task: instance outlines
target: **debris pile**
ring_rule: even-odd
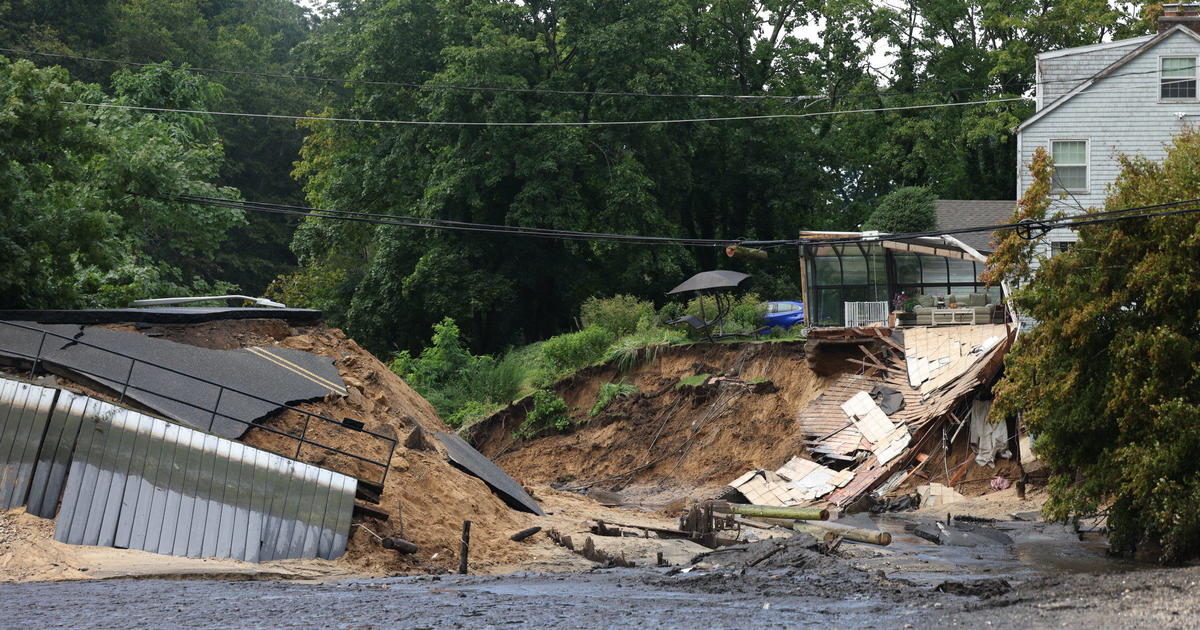
[[[990,402],[978,395],[995,377],[1013,332],[1005,325],[996,325],[914,328],[897,331],[876,328],[865,342],[856,346],[866,359],[853,362],[863,367],[861,371],[840,375],[834,383],[796,416],[811,462],[795,457],[774,473],[752,470],[728,484],[754,502],[782,505],[800,505],[820,500],[842,507],[852,504],[874,489],[876,498],[898,488],[918,474],[929,458],[929,451],[945,447],[947,426],[957,430],[970,423],[980,462],[991,463],[1003,450],[1007,434],[1005,425],[986,422]],[[945,500],[947,496],[931,489],[923,505]],[[946,482],[953,485],[948,469]]]

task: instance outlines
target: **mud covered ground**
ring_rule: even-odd
[[[669,628],[959,628],[1012,627],[1035,628],[1197,628],[1194,612],[1200,604],[1200,567],[1105,574],[1075,574],[1031,580],[1005,595],[989,598],[948,594],[892,582],[877,576],[788,569],[737,571],[696,571],[668,575],[666,570],[614,569],[561,575],[519,574],[504,576],[429,576],[346,581],[329,583],[121,580],[0,585],[0,595],[6,603],[2,627],[138,628],[497,628],[510,627],[579,628],[640,627]]]

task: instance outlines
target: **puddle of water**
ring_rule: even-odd
[[[1145,564],[1108,556],[1103,541],[1079,541],[1073,531],[1061,525],[1036,522],[1004,521],[989,525],[1015,539],[1013,545],[965,547],[936,544],[914,535],[910,530],[917,521],[894,515],[872,515],[869,520],[876,528],[893,534],[892,542],[879,557],[860,561],[873,568],[881,568],[891,577],[901,578],[920,583],[935,584],[947,580],[966,580],[998,577],[1018,581],[1044,575],[1067,573],[1114,573],[1148,568]]]

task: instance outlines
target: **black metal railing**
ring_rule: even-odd
[[[296,449],[291,455],[266,447],[260,447],[298,461],[302,448],[306,445],[332,452],[381,469],[379,478],[364,478],[357,474],[345,473],[361,482],[383,488],[397,439],[357,427],[281,402],[275,401],[159,364],[47,330],[10,321],[0,321],[0,325],[26,330],[40,335],[37,352],[31,354],[0,346],[0,354],[31,361],[30,372],[31,377],[37,373],[39,365],[54,364],[72,372],[88,377],[103,386],[119,392],[118,401],[122,402],[131,389],[149,394],[161,399],[180,404],[205,412],[211,411],[207,429],[210,434],[218,417],[232,421],[295,441]],[[75,366],[49,361],[43,356],[47,338],[63,339],[74,345],[86,346],[129,361],[129,368],[123,381]],[[301,414],[305,424],[298,435],[219,412],[220,403],[226,391]],[[217,388],[217,398],[211,409],[206,406],[183,400],[131,383],[135,366],[139,364],[155,368],[194,382]],[[340,430],[368,436],[387,445],[388,455],[383,462],[362,454],[350,452],[309,438],[310,422],[315,419],[336,427]],[[187,422],[197,429],[202,428]]]

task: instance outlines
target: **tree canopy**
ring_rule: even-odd
[[[1014,13],[988,3],[941,2],[900,11],[859,1],[815,4],[799,2],[699,3],[676,0],[640,0],[606,5],[568,0],[530,2],[368,0],[338,2],[304,49],[308,65],[322,74],[427,85],[427,90],[360,84],[326,92],[326,115],[377,119],[564,122],[684,119],[755,114],[793,114],[1009,97],[1027,92],[1033,79],[1032,55],[1040,49],[1091,42],[1129,20],[1088,0],[1061,0],[1051,8],[1065,13],[1055,28],[1045,26],[1045,6],[1029,2]],[[975,198],[1012,198],[1015,162],[1011,128],[1032,109],[1023,102],[982,106],[737,122],[585,127],[467,127],[374,126],[312,123],[295,172],[312,206],[512,225],[733,240],[787,238],[804,229],[846,229],[862,222],[879,197],[901,186],[925,186],[935,194]],[[560,332],[587,296],[624,293],[661,300],[664,291],[694,271],[732,264],[755,275],[755,291],[774,299],[795,298],[799,284],[792,255],[773,256],[768,262],[722,262],[716,249],[655,248],[419,232],[311,219],[300,228],[293,243],[302,269],[277,287],[288,299],[318,306],[375,350],[414,347],[420,332],[450,314],[476,346],[486,351]],[[621,96],[625,92],[793,96],[802,100]],[[883,77],[872,68],[872,55],[883,44],[899,49],[898,63]],[[444,85],[519,88],[531,93],[436,88]]]
[[[1036,250],[1013,234],[1001,246],[996,274],[1025,281],[1012,297],[1021,311],[1039,322],[1006,356],[1005,377],[997,388],[995,415],[1021,414],[1035,439],[1034,448],[1053,472],[1047,514],[1057,520],[1107,511],[1111,545],[1118,551],[1148,550],[1166,561],[1181,561],[1200,554],[1200,327],[1200,215],[1190,214],[1098,224],[1078,228],[1079,240],[1064,254],[1042,261],[1037,274],[1031,274],[1028,262]],[[1186,130],[1175,140],[1162,163],[1127,156],[1104,209],[1117,210],[1200,197],[1200,131]],[[1035,183],[1021,213],[1033,219],[1044,215],[1044,196],[1049,189],[1051,166],[1042,153],[1035,161]]]
[[[634,0],[600,4],[578,0],[332,0],[317,15],[291,0],[15,0],[0,5],[0,46],[43,53],[191,66],[214,88],[205,105],[219,111],[418,121],[616,122],[767,115],[803,118],[588,127],[436,127],[319,122],[297,126],[289,121],[224,115],[205,122],[225,152],[204,182],[239,190],[248,200],[499,224],[727,240],[789,238],[802,229],[848,229],[861,224],[883,196],[902,187],[920,186],[943,198],[1012,199],[1015,193],[1015,124],[1033,111],[1029,100],[1004,101],[1030,92],[1037,52],[1143,33],[1150,23],[1100,0],[872,2]],[[294,218],[248,212],[244,224],[228,228],[226,245],[201,255],[161,250],[182,273],[260,293],[275,278],[273,293],[298,306],[316,306],[376,353],[418,348],[430,326],[452,315],[472,347],[485,353],[566,330],[587,297],[624,294],[661,301],[665,290],[694,271],[733,265],[754,275],[752,288],[767,299],[796,298],[799,291],[794,255],[776,249],[767,261],[728,261],[717,248],[654,247],[423,232],[310,218],[294,235]],[[116,98],[122,63],[32,55],[38,65],[58,65]],[[151,90],[139,93],[140,103],[169,103],[176,96]],[[103,275],[76,295],[109,290]],[[115,118],[168,120],[139,113]],[[288,79],[288,74],[334,80]]]
[[[934,194],[926,187],[903,187],[881,198],[876,208],[863,224],[863,230],[874,230],[892,233],[904,233],[926,231],[934,229],[937,223]]]
[[[161,104],[204,109],[220,94],[216,86],[191,73],[155,68],[115,75],[112,96],[95,86],[71,81],[63,69],[39,69],[29,62],[0,59],[0,142],[5,147],[0,175],[0,254],[6,262],[0,268],[0,304],[9,308],[61,308],[94,305],[123,305],[132,298],[207,289],[213,276],[212,259],[232,229],[245,223],[240,211],[187,205],[164,200],[164,196],[184,194],[234,198],[236,191],[213,184],[224,156],[211,121],[199,116],[176,114],[146,116],[122,110],[91,110],[63,103],[73,101],[125,104]]]

